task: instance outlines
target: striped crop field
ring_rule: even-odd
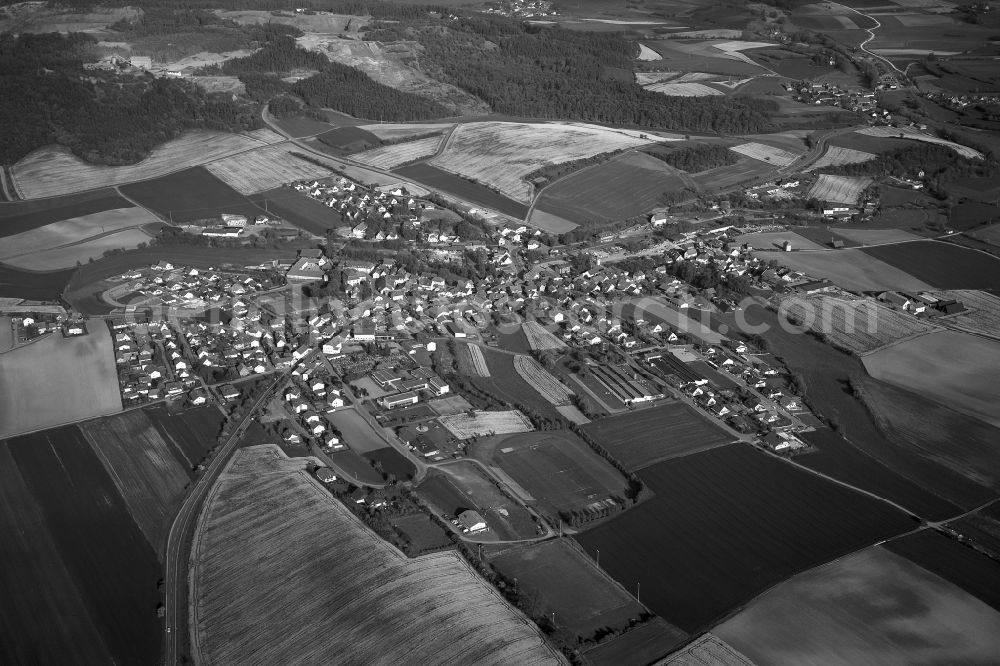
[[[786,166],[791,164],[799,157],[796,153],[760,143],[753,142],[743,144],[731,147],[730,150],[756,160],[761,161],[780,166]]]
[[[531,321],[523,324],[522,329],[532,350],[561,349],[567,347],[566,343],[561,340],[542,326],[541,324],[535,321]]]
[[[294,181],[326,177],[333,172],[328,169],[295,156],[285,146],[270,146],[236,155],[213,162],[206,166],[207,170],[242,194],[254,194],[276,188]]]
[[[353,159],[362,163],[376,168],[389,169],[433,156],[437,151],[442,139],[441,134],[411,141],[388,146],[384,146],[352,155]]]
[[[368,663],[565,664],[560,654],[546,643],[535,625],[513,608],[454,551],[433,553],[411,560],[367,528],[305,470],[305,460],[286,458],[277,446],[269,445],[241,449],[213,488],[200,517],[194,543],[192,581],[192,643],[196,663],[256,665],[283,663]]]
[[[877,156],[872,153],[831,145],[826,150],[822,156],[807,169],[808,172],[826,167],[838,166],[848,164],[862,163],[873,159]]]
[[[466,413],[440,417],[438,421],[458,439],[467,439],[478,436],[508,434],[527,432],[535,430],[530,421],[520,410],[482,411],[477,411],[470,415]]]
[[[872,179],[867,177],[851,177],[820,174],[808,193],[809,198],[827,202],[851,205],[857,204],[864,190],[872,183]]]
[[[490,377],[491,375],[488,365],[481,349],[478,345],[468,344],[466,347],[472,362],[472,367],[476,375],[482,377]]]
[[[571,404],[570,398],[574,393],[564,385],[541,365],[531,357],[517,354],[514,358],[514,368],[524,381],[543,397],[555,406],[565,406]]]
[[[725,93],[702,83],[694,82],[663,82],[645,86],[647,90],[670,96],[682,96],[686,97],[703,96],[720,96]]]

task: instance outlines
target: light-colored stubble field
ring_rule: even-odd
[[[734,152],[741,154],[756,160],[765,162],[779,166],[786,166],[794,162],[798,157],[798,155],[790,151],[756,142],[750,142],[729,148]]]
[[[367,528],[305,471],[305,461],[286,458],[277,446],[269,445],[240,450],[211,492],[199,521],[194,544],[192,635],[197,664],[254,664],[371,663],[560,664],[563,658],[544,642],[536,627],[513,608],[454,551],[435,553],[410,560]]]
[[[873,153],[831,145],[826,150],[822,156],[805,170],[811,171],[826,167],[860,163],[866,162],[876,157]]]
[[[442,139],[441,135],[430,137],[388,146],[384,146],[352,155],[352,159],[376,168],[389,169],[432,156],[437,151]]]
[[[331,175],[331,170],[292,155],[284,146],[268,146],[209,163],[206,169],[242,194],[254,194],[272,189],[299,180],[321,178]]]
[[[862,193],[872,182],[872,178],[864,177],[850,177],[821,174],[809,190],[808,198],[826,202],[850,205],[856,205],[859,201]]]

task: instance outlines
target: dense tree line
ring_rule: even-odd
[[[398,4],[382,0],[143,0],[141,6],[145,12],[154,9],[181,10],[204,9],[271,11],[293,11],[304,8],[307,12],[324,11],[339,14],[361,16],[370,16],[381,19],[398,20],[420,18],[432,12],[439,14],[446,14],[450,11],[446,5],[426,4]],[[84,9],[96,6],[120,7],[122,3],[117,0],[58,0],[60,6]]]
[[[692,146],[668,152],[649,149],[645,152],[673,167],[691,173],[695,173],[727,165],[735,164],[738,160],[734,153],[724,146],[715,144],[697,144]]]
[[[149,75],[123,75],[113,72],[83,70],[83,63],[94,58],[94,40],[86,35],[25,34],[15,37],[6,33],[0,36],[0,124],[5,140],[0,145],[0,163],[13,163],[36,148],[53,143],[61,144],[85,160],[96,163],[119,164],[133,163],[145,157],[154,146],[176,137],[185,129],[203,128],[241,132],[259,127],[260,121],[253,106],[234,102],[230,96],[208,94],[195,85],[181,80],[157,79]]]
[[[319,53],[300,48],[290,34],[278,34],[264,43],[263,47],[249,56],[228,60],[221,64],[210,68],[203,68],[204,73],[221,73],[227,75],[260,74],[269,73],[286,73],[296,69],[323,70],[329,63],[328,59]]]

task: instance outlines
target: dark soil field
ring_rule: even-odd
[[[734,439],[727,432],[718,427],[683,403],[675,402],[602,419],[583,426],[583,430],[629,470],[637,470],[668,459],[695,453],[719,446]]]
[[[914,521],[887,505],[817,477],[740,443],[656,464],[638,473],[656,496],[607,523],[576,537],[589,553],[600,549],[603,567],[626,587],[641,586],[641,601],[665,619],[691,633],[702,631],[713,621],[782,579],[916,526]]]
[[[994,559],[1000,561],[1000,508],[996,502],[989,507],[948,524],[949,528],[958,533],[964,538],[970,540],[975,546],[988,552]]]
[[[57,301],[78,269],[71,269],[42,273],[19,270],[0,263],[0,297],[17,297],[35,300],[53,300]]]
[[[597,630],[607,627],[615,631],[628,626],[630,620],[637,619],[644,611],[631,595],[600,571],[591,559],[581,552],[576,544],[568,540],[554,540],[524,548],[512,549],[492,559],[489,564],[509,582],[517,581],[517,589],[521,597],[534,601],[534,616],[549,617],[555,613],[557,627],[571,631],[580,638],[590,639]],[[686,635],[674,627],[676,644],[684,640]]]
[[[132,519],[114,484],[77,427],[67,426],[9,440],[8,445],[12,459],[42,512],[58,553],[83,601],[83,611],[92,617],[100,636],[87,636],[88,641],[101,640],[117,663],[149,664],[157,661],[160,652],[161,622],[155,615],[159,596],[156,586],[162,572],[155,554]],[[62,623],[66,617],[40,618],[32,620],[44,628]],[[38,582],[44,587],[53,583],[46,579]],[[62,648],[73,651],[76,645]],[[67,594],[62,589],[54,594]]]
[[[678,647],[683,639],[678,635],[683,633],[677,628],[658,617],[630,630],[626,633],[605,641],[595,647],[585,650],[583,654],[587,664],[594,666],[618,666],[629,663],[651,664]]]
[[[698,186],[706,191],[721,190],[731,188],[741,183],[758,180],[775,170],[775,167],[742,155],[735,164],[719,167],[698,173],[693,175],[693,179]]]
[[[314,199],[287,187],[279,187],[251,197],[256,205],[267,210],[270,215],[280,217],[290,223],[303,230],[323,237],[330,228],[343,225],[342,218],[335,210]]]
[[[780,75],[797,81],[808,80],[836,71],[836,67],[831,67],[825,64],[821,65],[815,65],[811,57],[781,49],[753,49],[744,53],[752,60],[776,72]]]
[[[168,442],[172,442],[175,446],[171,447],[178,459],[187,469],[192,470],[207,455],[208,449],[216,445],[224,418],[216,406],[208,405],[187,409],[177,413],[171,413],[161,403],[144,409],[146,416]]]
[[[375,135],[358,127],[341,127],[330,130],[318,136],[319,141],[343,155],[367,150],[381,145],[381,140]]]
[[[969,547],[934,530],[927,529],[890,541],[884,547],[953,583],[981,600],[995,609],[1000,610],[1000,564]]]
[[[393,447],[387,447],[368,451],[362,454],[367,460],[380,463],[384,472],[393,475],[400,481],[412,479],[416,472],[414,465]]]
[[[111,189],[96,191],[47,199],[6,203],[0,203],[0,237],[16,234],[66,219],[116,209],[133,207],[132,203],[124,199]]]
[[[582,225],[603,223],[609,220],[623,219],[644,213],[666,202],[664,195],[677,195],[686,185],[682,174],[656,158],[640,153],[626,153],[603,163],[563,178],[546,188],[535,204],[539,209]]]
[[[396,169],[393,173],[422,184],[429,188],[452,194],[466,201],[484,206],[519,219],[524,219],[527,214],[527,206],[500,194],[489,188],[424,163],[419,163]]]
[[[837,146],[877,154],[902,148],[920,145],[920,142],[892,137],[876,137],[851,132],[833,137],[828,141],[829,145]]]
[[[911,243],[878,246],[865,248],[864,252],[906,272],[918,279],[942,289],[963,289],[1000,290],[1000,259],[980,252],[939,241],[920,241]]]
[[[125,185],[120,188],[124,194],[158,213],[173,223],[184,223],[202,219],[216,218],[223,213],[241,214],[252,217],[265,212],[262,207],[257,206],[202,167],[195,167],[156,179]]]
[[[291,136],[297,138],[308,137],[331,131],[334,127],[327,123],[322,122],[303,116],[294,116],[294,117],[275,119],[275,124],[282,130]]]
[[[989,204],[973,202],[966,202],[954,206],[950,212],[949,226],[958,231],[964,231],[990,223],[1000,221],[1000,207]]]

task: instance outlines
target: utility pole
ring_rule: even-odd
[[[601,550],[597,549],[597,553],[596,558],[597,567],[600,568],[600,551]]]
[[[641,606],[640,594],[640,590],[641,582],[637,582],[637,601]]]

